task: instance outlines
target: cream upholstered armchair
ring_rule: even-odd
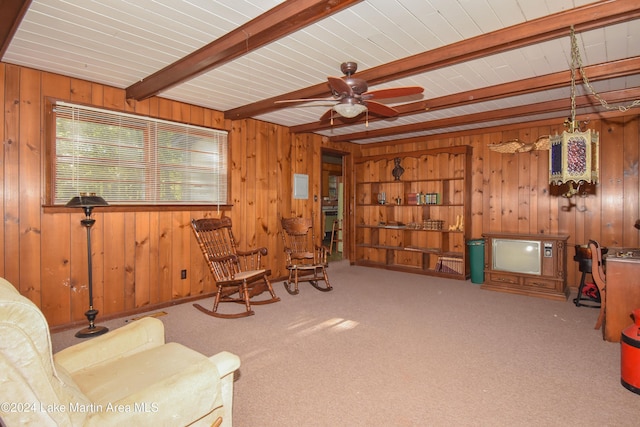
[[[154,318],[143,318],[105,334],[80,343],[53,354],[48,324],[38,307],[19,293],[13,285],[0,277],[0,416],[5,426],[169,426],[208,426],[222,422],[223,426],[232,426],[233,377],[240,364],[239,358],[231,353],[223,352],[207,357],[178,343],[165,343],[163,322]]]

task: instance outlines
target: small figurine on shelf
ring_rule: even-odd
[[[404,173],[404,168],[400,165],[401,159],[400,157],[395,157],[397,158],[394,158],[395,167],[392,171],[392,175],[394,176],[395,180],[400,180],[401,175]]]
[[[449,227],[449,231],[464,231],[464,225],[463,216],[461,215],[457,215],[456,218],[456,224],[454,225],[450,225]]]

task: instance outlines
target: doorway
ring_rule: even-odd
[[[338,152],[326,150],[322,150],[322,177],[321,194],[322,220],[323,244],[330,248],[331,255],[329,261],[341,260],[343,257],[344,245],[343,238],[344,232],[343,228],[345,212],[344,207],[345,202],[344,189],[344,154]]]

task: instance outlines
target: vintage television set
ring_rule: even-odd
[[[524,240],[509,238],[501,238],[495,237],[491,239],[492,261],[492,270],[536,275],[540,275],[542,270],[541,247],[541,241],[537,240]]]
[[[485,242],[485,281],[481,288],[560,300],[567,300],[569,291],[566,285],[566,276],[567,254],[566,247],[568,235],[532,234],[489,233],[483,235]]]

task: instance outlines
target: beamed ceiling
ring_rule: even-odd
[[[637,0],[254,0],[187,0],[183,1],[121,0],[4,0],[0,17],[0,56],[2,61],[125,89],[129,99],[141,100],[155,95],[221,111],[230,119],[252,118],[290,127],[292,131],[319,133],[334,141],[369,143],[549,119],[562,123],[570,112],[571,45],[570,28],[573,24],[584,71],[595,89],[614,109],[640,99],[640,5]],[[370,90],[407,86],[422,86],[423,94],[379,101],[400,111],[397,117],[383,119],[371,113],[355,119],[320,120],[332,102],[275,103],[280,100],[331,97],[327,76],[343,77],[339,64],[349,61],[359,64],[355,76],[366,80]],[[595,119],[606,110],[582,84],[577,86],[576,113]]]

